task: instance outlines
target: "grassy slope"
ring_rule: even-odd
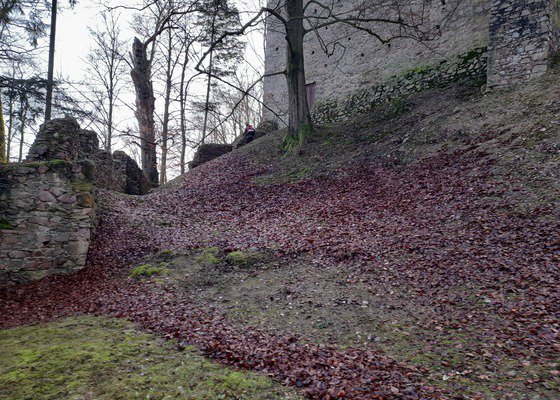
[[[0,331],[0,398],[13,400],[22,399],[178,399],[275,399],[298,398],[284,388],[261,375],[235,371],[209,362],[199,355],[191,347],[180,351],[170,342],[165,342],[155,336],[137,332],[132,325],[124,321],[94,317],[81,317],[44,325],[16,328]]]
[[[349,346],[367,349],[370,345],[382,349],[393,358],[425,369],[429,383],[448,390],[459,398],[472,399],[532,398],[555,399],[560,380],[554,372],[560,364],[558,356],[530,363],[498,344],[487,342],[474,320],[470,329],[456,331],[444,329],[434,330],[430,323],[434,308],[416,302],[410,295],[416,288],[390,282],[378,281],[375,271],[364,272],[360,267],[348,263],[330,267],[316,267],[304,256],[289,260],[279,259],[265,253],[247,253],[241,262],[232,261],[232,257],[216,248],[207,248],[198,252],[168,256],[163,264],[157,257],[147,260],[150,265],[164,265],[164,272],[146,282],[168,288],[176,286],[178,290],[189,294],[191,301],[203,308],[214,309],[235,323],[241,329],[249,325],[289,335],[296,334],[311,343],[335,344],[343,348]],[[476,312],[498,322],[500,317],[468,288],[447,288],[451,294],[461,298],[467,312]],[[527,380],[535,381],[528,386]]]

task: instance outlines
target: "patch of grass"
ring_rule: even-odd
[[[229,264],[238,265],[244,265],[248,263],[250,259],[250,255],[242,251],[235,251],[230,253],[226,256],[226,260]]]
[[[55,400],[64,399],[191,399],[209,400],[220,399],[295,399],[299,397],[289,390],[261,375],[235,371],[210,362],[189,347],[182,351],[176,350],[172,342],[162,340],[155,336],[138,332],[133,325],[125,321],[95,317],[70,318],[62,322],[17,328],[0,331],[0,397],[14,400],[33,399]]]
[[[390,102],[390,109],[389,116],[392,117],[397,117],[402,115],[406,113],[406,112],[410,110],[410,106],[404,98],[400,97],[393,99]]]
[[[315,131],[314,127],[311,125],[302,125],[297,135],[294,135],[289,133],[285,136],[283,144],[283,148],[287,154],[298,148],[301,147],[306,141]]]
[[[173,250],[167,249],[160,251],[156,256],[157,259],[165,261],[170,261],[176,257],[175,252],[174,254]]]
[[[242,266],[257,263],[260,261],[265,261],[266,257],[264,254],[252,251],[247,252],[237,250],[239,251],[234,251],[228,254],[225,259],[226,262],[231,265]]]
[[[168,269],[164,267],[165,263],[160,263],[160,266],[154,266],[150,264],[144,264],[136,267],[130,272],[130,277],[135,278],[150,277],[155,275],[159,275],[167,273]]]
[[[195,262],[205,265],[213,265],[221,263],[220,254],[220,249],[216,247],[209,247],[201,250],[201,251],[195,258]]]

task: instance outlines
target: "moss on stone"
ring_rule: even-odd
[[[406,78],[411,78],[425,75],[432,71],[433,67],[430,65],[418,65],[405,70],[400,75]]]
[[[77,192],[87,192],[92,191],[94,187],[92,183],[84,180],[75,180],[71,185],[72,190],[76,191]]]
[[[37,168],[42,166],[46,166],[50,169],[57,170],[63,170],[67,173],[71,164],[69,161],[56,159],[55,160],[35,162],[27,162],[13,163],[5,165],[0,166],[0,174],[6,174],[17,171],[18,168]]]
[[[90,194],[84,193],[82,193],[82,194],[78,196],[77,201],[78,206],[86,208],[93,208],[95,205],[95,197]]]
[[[95,162],[91,160],[82,160],[80,161],[81,171],[87,180],[92,181],[95,179],[96,172],[97,170]]]
[[[51,160],[44,163],[46,165],[50,168],[54,168],[63,166],[67,166],[71,164],[69,162],[65,160],[55,159],[56,160]],[[40,164],[42,163],[38,163],[36,164]]]
[[[14,228],[14,226],[9,222],[5,220],[0,219],[0,230],[13,230]]]
[[[205,359],[189,346],[183,351],[176,350],[171,342],[164,341],[153,335],[138,332],[132,324],[120,320],[92,317],[81,317],[50,324],[16,328],[0,331],[0,394],[14,400],[39,399],[51,400],[82,398],[109,399],[198,399],[202,400],[219,399],[273,399],[298,398],[284,395],[289,390],[261,375],[235,371],[215,364]]]

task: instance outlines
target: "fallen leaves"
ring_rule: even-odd
[[[53,277],[21,287],[4,289],[0,294],[0,323],[3,327],[83,313],[100,314],[128,318],[148,330],[198,346],[209,356],[226,364],[264,372],[288,384],[299,387],[312,399],[426,399],[451,398],[437,389],[422,383],[422,372],[398,363],[375,350],[342,349],[305,343],[291,336],[283,337],[257,328],[237,329],[209,311],[198,309],[176,293],[125,279],[134,259],[166,249],[190,249],[214,245],[229,250],[253,248],[273,251],[286,258],[304,252],[312,254],[317,264],[328,266],[347,261],[363,263],[365,269],[378,271],[381,279],[417,289],[409,300],[439,308],[429,326],[436,331],[458,330],[474,324],[493,341],[513,354],[552,354],[558,347],[560,224],[552,209],[535,209],[529,214],[519,214],[507,200],[508,182],[498,188],[489,181],[491,162],[478,155],[460,152],[441,155],[400,170],[372,165],[344,175],[269,187],[256,186],[247,177],[258,173],[250,162],[233,154],[186,175],[184,183],[173,189],[161,190],[139,199],[106,192],[101,226],[91,248],[87,270],[70,277]],[[457,287],[468,288],[463,297],[454,294]],[[487,374],[478,374],[478,379],[491,379]],[[367,307],[367,303],[357,301],[358,306]],[[559,376],[554,368],[549,374]],[[498,195],[496,202],[487,200]]]

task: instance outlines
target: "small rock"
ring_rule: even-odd
[[[58,199],[61,203],[68,204],[72,204],[76,202],[77,201],[77,197],[74,195],[65,194],[60,196],[59,195]]]
[[[43,202],[56,202],[56,199],[50,192],[46,191],[41,191],[39,194],[39,199]]]

